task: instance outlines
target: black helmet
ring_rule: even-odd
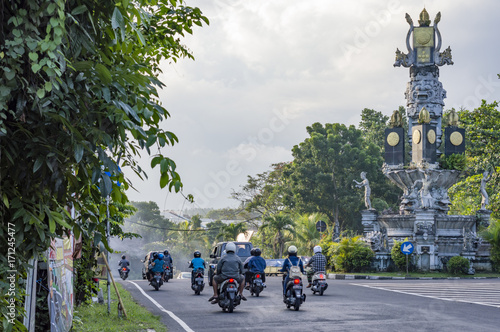
[[[255,256],[255,248],[252,248],[250,251],[251,256]]]
[[[165,256],[169,254],[169,251],[167,250],[166,249],[163,253]]]
[[[126,256],[124,255],[121,256],[122,259],[126,259]]]
[[[195,251],[194,253],[194,257],[197,258],[201,257],[201,253],[199,251]]]
[[[155,260],[158,256],[158,253],[156,252],[155,251],[152,255]]]
[[[261,256],[261,252],[262,253],[260,248],[256,248],[252,250],[254,250],[254,256]]]

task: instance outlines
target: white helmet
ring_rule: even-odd
[[[297,253],[297,247],[293,245],[291,245],[290,247],[289,245],[288,252],[288,253],[295,254],[293,253]]]
[[[236,249],[236,244],[235,246],[234,242],[228,242],[226,245],[225,249],[227,253],[231,252],[235,253]]]
[[[322,248],[318,245],[319,246],[315,246],[313,249],[314,253],[320,253],[322,252]]]

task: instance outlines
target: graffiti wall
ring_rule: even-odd
[[[74,245],[73,236],[67,237],[66,236],[62,239],[53,239],[51,247],[48,251],[48,262],[49,272],[48,277],[49,295],[48,299],[51,324],[51,332],[65,332],[70,331],[72,325],[73,311],[73,257]]]

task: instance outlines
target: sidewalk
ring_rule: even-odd
[[[328,279],[347,280],[363,279],[364,280],[447,280],[470,279],[500,279],[499,277],[476,277],[472,276],[456,277],[410,277],[412,276],[406,277],[399,277],[379,276],[357,275],[347,274],[349,275],[341,274],[327,274]]]

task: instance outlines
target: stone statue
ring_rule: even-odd
[[[429,176],[428,172],[423,171],[424,175],[424,178],[420,180],[416,180],[415,182],[421,182],[422,186],[419,192],[420,193],[421,201],[422,208],[427,209],[431,209],[435,207],[435,198],[432,196],[431,189],[432,182]]]
[[[435,63],[439,66],[445,65],[443,64],[452,65],[454,64],[452,60],[451,48],[449,47],[439,54],[438,59]]]
[[[366,177],[366,172],[361,172],[360,177],[364,180],[361,182],[359,182],[355,180],[352,181],[356,183],[356,187],[358,188],[365,187],[365,205],[367,209],[371,210],[373,209],[371,203],[370,198],[371,192],[371,188],[370,188],[368,179]]]
[[[486,171],[483,173],[483,177],[481,180],[480,188],[480,192],[482,196],[481,206],[481,210],[485,210],[487,205],[489,205],[489,199],[488,194],[486,190],[486,183],[490,180],[491,176],[488,171]]]
[[[398,110],[394,110],[389,123],[392,128],[398,127],[402,127],[403,125],[403,120],[401,115]]]

